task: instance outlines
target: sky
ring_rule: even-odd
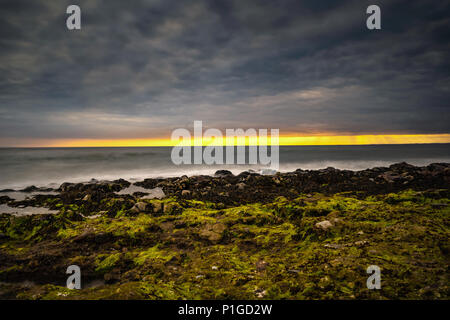
[[[449,106],[450,102],[450,1],[353,0],[343,1],[309,0],[305,1],[175,0],[122,1],[117,0],[61,1],[43,1],[2,0],[0,14],[0,146],[48,146],[147,145],[153,141],[167,141],[175,128],[192,129],[194,120],[202,120],[204,128],[278,128],[283,138],[293,144],[320,141],[324,144],[342,141],[369,143],[434,142],[450,142]],[[376,3],[381,9],[381,30],[367,30],[366,7]],[[72,3],[81,7],[81,30],[68,30],[66,9]]]

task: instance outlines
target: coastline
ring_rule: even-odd
[[[389,167],[354,171],[330,168],[261,175],[254,172],[244,172],[236,176],[225,170],[218,171],[215,176],[201,176],[143,180],[133,184],[123,179],[108,182],[64,183],[56,190],[40,190],[34,186],[24,189],[34,196],[15,201],[0,191],[0,204],[18,208],[36,207],[53,210],[53,214],[24,215],[0,214],[0,297],[4,299],[316,299],[448,299],[448,279],[447,274],[449,249],[450,163],[442,163],[419,167],[397,162]],[[83,282],[82,290],[65,289],[66,267],[76,264],[81,267]],[[368,265],[379,265],[382,270],[383,290],[368,290],[365,283]]]
[[[327,194],[356,191],[362,194],[369,195],[402,191],[407,189],[424,190],[429,189],[448,188],[450,181],[448,177],[450,170],[450,163],[432,163],[426,166],[415,166],[404,162],[392,164],[388,167],[375,167],[363,170],[342,170],[331,167],[317,170],[306,170],[300,169],[290,172],[279,172],[269,169],[243,171],[236,175],[228,170],[217,170],[214,175],[202,175],[150,178],[134,181],[128,181],[122,178],[114,180],[97,180],[93,178],[89,181],[83,182],[64,182],[58,187],[37,187],[33,185],[20,189],[0,189],[0,204],[10,204],[14,206],[24,205],[33,206],[43,204],[32,200],[35,195],[39,199],[46,195],[51,196],[66,195],[72,193],[84,197],[94,192],[100,193],[99,197],[107,198],[113,196],[117,196],[127,188],[134,185],[138,190],[135,200],[142,196],[151,194],[151,189],[158,188],[164,192],[165,197],[179,197],[192,200],[222,202],[226,205],[236,205],[255,202],[265,202],[273,200],[276,196],[283,196],[292,199],[303,193],[315,192]],[[134,192],[125,192],[131,196]],[[70,200],[76,202],[76,197]],[[53,205],[49,209],[56,209]]]
[[[63,182],[80,183],[90,182],[91,179],[112,181],[121,178],[133,183],[146,178],[173,178],[182,176],[213,175],[218,170],[229,170],[235,175],[250,169],[257,171],[262,170],[266,166],[244,164],[240,165],[174,165],[170,157],[171,147],[132,147],[128,148],[88,148],[25,149],[4,151],[0,156],[0,190],[9,188],[19,190],[34,185],[38,187],[58,189]],[[357,146],[308,146],[280,147],[280,161],[278,171],[285,173],[292,172],[299,168],[306,170],[318,170],[329,167],[345,170],[362,170],[375,167],[388,167],[393,164],[404,161],[417,166],[426,166],[432,163],[450,163],[450,144],[438,145],[433,143],[425,145],[391,145]]]

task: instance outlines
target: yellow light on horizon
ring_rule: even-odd
[[[408,135],[332,135],[300,136],[288,135],[279,137],[279,145],[284,146],[290,146],[339,145],[361,145],[384,144],[415,144],[438,143],[450,143],[450,134],[410,134]],[[157,139],[153,138],[147,139],[144,138],[140,139],[58,139],[25,143],[17,146],[20,147],[128,147],[173,146],[178,145],[178,141],[173,141],[167,138]],[[246,138],[227,140],[225,136],[221,138],[203,138],[202,141],[193,139],[185,141],[184,145],[217,145],[221,146],[234,145],[250,145],[250,141],[254,144],[253,140]],[[266,141],[257,137],[256,141],[258,145],[270,145],[271,137],[269,133]]]

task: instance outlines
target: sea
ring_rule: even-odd
[[[257,164],[229,165],[208,165],[204,164],[188,165],[175,165],[171,159],[172,147],[93,147],[89,148],[0,148],[0,189],[12,189],[19,190],[32,185],[38,187],[57,188],[64,182],[87,182],[92,180],[112,180],[122,178],[131,182],[142,180],[146,178],[203,175],[213,175],[216,170],[223,169],[229,170],[235,174],[251,169],[257,171],[264,170],[267,166]],[[361,170],[374,167],[386,167],[394,163],[405,162],[415,165],[422,166],[438,162],[450,162],[450,144],[406,144],[403,145],[313,146],[281,146],[279,150],[279,171],[284,172],[294,171],[298,169],[320,169],[329,167],[352,170]]]

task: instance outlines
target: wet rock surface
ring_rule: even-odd
[[[34,208],[54,210],[54,214],[19,216],[0,213],[0,298],[15,299],[330,299],[448,299],[449,226],[450,200],[450,164],[434,164],[420,168],[401,162],[386,168],[375,168],[355,172],[330,168],[312,171],[298,170],[294,172],[261,175],[247,171],[237,175],[224,171],[211,176],[146,179],[135,184],[139,190],[123,179],[82,184],[64,183],[50,194],[36,194],[36,186],[25,189],[30,196],[19,200],[0,195],[0,205],[12,208]],[[66,268],[73,263],[80,266],[84,283],[82,291],[65,289]],[[366,269],[370,265],[378,265],[382,270],[382,290],[368,290]]]
[[[281,195],[291,199],[302,193],[320,192],[327,194],[333,194],[338,192],[357,191],[365,195],[388,193],[409,189],[424,190],[432,188],[447,188],[450,183],[450,164],[432,164],[426,167],[416,167],[403,162],[384,168],[376,168],[359,171],[340,170],[332,168],[320,170],[299,170],[289,173],[278,173],[274,175],[262,175],[252,172],[244,172],[236,176],[225,170],[218,171],[214,177],[206,176],[187,177],[164,179],[147,179],[135,184],[147,188],[161,187],[168,196],[182,195],[191,199],[206,201],[220,202],[227,206],[232,206],[245,203],[262,202],[269,202]]]

